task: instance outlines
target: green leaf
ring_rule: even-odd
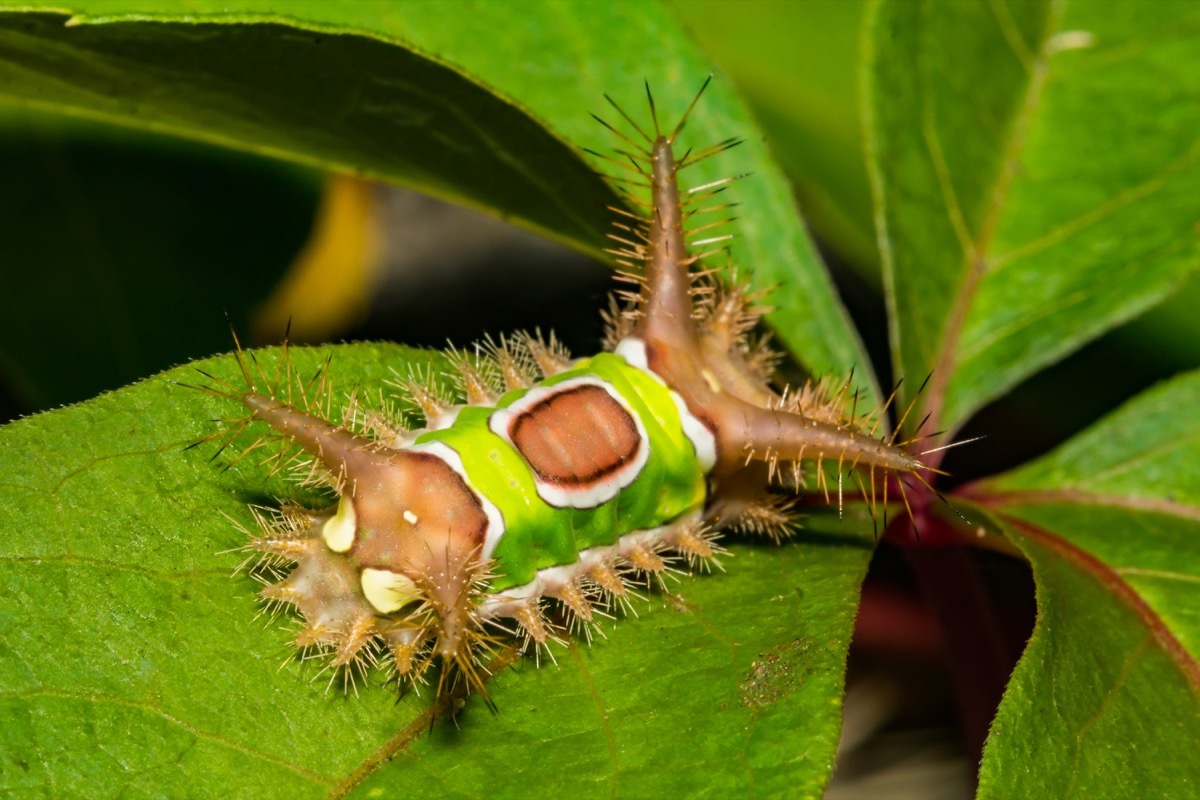
[[[1037,627],[1014,674],[990,732],[981,769],[979,798],[1045,797],[1178,797],[1200,785],[1200,769],[1194,756],[1194,743],[1200,735],[1200,675],[1195,660],[1164,627],[1162,620],[1140,602],[1137,593],[1092,556],[1044,531],[1010,526],[1009,531],[1033,566],[1039,609]],[[1117,516],[1088,520],[1092,531],[1105,537],[1148,537],[1153,548],[1156,524],[1131,524]],[[1185,586],[1174,596],[1194,598],[1197,575],[1193,569],[1190,588]],[[1060,517],[1082,521],[1078,508],[1069,508]],[[1193,523],[1187,533],[1194,544],[1199,526]]]
[[[1200,507],[1200,370],[1174,378],[1155,387],[1132,400],[1056,450],[1016,470],[986,481],[981,487],[991,495],[1039,495],[1050,499],[1105,503],[1135,503],[1183,514]]]
[[[1187,3],[1097,2],[965,2],[939,5],[883,0],[874,19],[868,93],[868,145],[881,234],[897,373],[933,377],[924,401],[936,428],[955,428],[984,403],[1108,329],[1166,298],[1200,263],[1194,225],[1200,210],[1200,114],[1199,9]]]
[[[1200,572],[1200,374],[1194,371],[1146,392],[1055,451],[1020,469],[965,489],[965,494],[989,508],[1031,562],[1038,588],[1039,615],[1035,633],[1011,683],[990,736],[981,777],[981,796],[1174,796],[1182,787],[1200,785],[1200,767],[1187,751],[1200,732],[1200,618],[1194,600]]]
[[[428,695],[401,698],[376,675],[346,697],[315,662],[296,663],[288,624],[256,618],[256,581],[230,572],[245,556],[238,526],[254,526],[245,503],[297,497],[297,492],[250,458],[211,457],[217,443],[183,449],[215,428],[206,420],[238,414],[233,403],[171,382],[205,380],[183,367],[95,400],[0,427],[0,583],[6,587],[0,607],[0,793],[72,796],[337,797],[366,778],[354,796],[399,787],[433,798],[477,794],[485,785],[491,797],[526,797],[531,784],[548,793],[660,796],[676,791],[818,797],[835,759],[844,663],[856,607],[856,593],[872,549],[867,518],[813,517],[802,537],[781,547],[736,544],[722,574],[680,578],[669,598],[655,591],[636,617],[605,626],[606,639],[553,648],[558,666],[525,660],[489,684],[498,716],[475,697],[460,711],[457,727],[443,719],[428,733]],[[309,374],[330,354],[337,384],[374,390],[396,370],[429,361],[430,355],[390,345],[354,345],[292,352],[299,374]],[[195,365],[223,380],[238,381],[235,363],[228,356]],[[272,356],[259,356],[269,373]]]
[[[869,183],[861,149],[862,132],[858,77],[862,24],[867,0],[811,0],[801,3],[780,3],[773,0],[672,0],[667,4],[740,89],[770,140],[772,149],[794,185],[808,223],[819,239],[874,282],[879,282]]]
[[[284,16],[275,2],[192,0],[185,6],[127,0],[80,0],[34,14],[29,4],[6,1],[11,13],[0,13],[0,97],[134,126],[165,131],[409,186],[498,214],[583,250],[599,253],[616,196],[578,152],[582,145],[607,152],[614,140],[586,116],[587,109],[603,110],[601,95],[608,91],[638,119],[644,119],[643,79],[653,88],[665,125],[681,115],[711,67],[659,4],[623,5],[547,2],[519,9],[495,0],[473,4],[469,13],[448,14],[440,4],[415,2],[289,3]],[[736,226],[738,259],[758,287],[777,285],[772,323],[793,354],[811,371],[870,374],[856,335],[796,215],[789,189],[745,110],[725,87],[716,87],[691,116],[684,146],[703,147],[733,135],[746,138],[745,146],[696,167],[693,181],[753,172],[736,190],[745,210]]]
[[[195,4],[189,23],[160,12],[164,21],[154,23],[116,10],[116,4],[101,3],[99,16],[46,13],[0,14],[5,57],[0,90],[10,98],[44,107],[197,138],[373,178],[394,179],[464,204],[504,209],[543,231],[598,246],[604,205],[615,198],[566,146],[520,110],[450,69],[409,49],[366,36],[347,36],[346,21],[316,19],[290,27],[267,15],[202,13],[203,4]],[[602,204],[576,207],[567,200],[577,196]]]

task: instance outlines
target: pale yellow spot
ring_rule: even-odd
[[[387,570],[371,568],[362,569],[360,580],[364,596],[377,611],[384,614],[396,611],[413,600],[419,599],[420,592],[413,581],[404,575]]]
[[[322,529],[322,536],[328,548],[333,552],[342,553],[349,551],[354,543],[356,527],[356,517],[353,504],[348,498],[342,497],[339,503],[337,514],[325,523]]]
[[[417,525],[419,519],[417,515],[410,510],[407,509],[403,512],[402,516],[405,521],[411,525]]]

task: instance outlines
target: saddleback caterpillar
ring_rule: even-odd
[[[335,425],[327,380],[298,386],[284,347],[275,379],[238,348],[244,386],[214,381],[208,390],[237,402],[248,411],[217,434],[228,444],[248,425],[264,432],[247,450],[277,442],[281,464],[299,456],[309,477],[332,487],[339,499],[332,509],[254,509],[260,527],[248,543],[273,581],[260,592],[273,607],[294,607],[305,620],[295,644],[328,655],[331,666],[349,675],[369,664],[388,661],[404,686],[420,684],[436,673],[439,693],[461,681],[482,692],[488,664],[505,637],[537,652],[572,631],[590,638],[599,620],[629,606],[637,584],[657,583],[675,560],[703,571],[721,554],[716,537],[730,530],[782,539],[792,529],[792,500],[810,483],[827,498],[834,469],[840,503],[843,475],[851,476],[870,506],[927,466],[895,437],[876,433],[887,406],[856,414],[849,380],[818,381],[787,389],[771,383],[777,357],[754,332],[762,311],[744,286],[701,267],[725,238],[692,218],[728,208],[715,198],[733,179],[682,189],[678,180],[688,167],[736,145],[732,139],[677,157],[674,147],[688,115],[671,131],[647,133],[613,103],[634,134],[615,132],[623,146],[609,162],[631,171],[647,196],[629,198],[641,215],[619,208],[613,237],[621,278],[632,285],[611,304],[605,353],[574,360],[551,338],[522,333],[483,345],[476,356],[452,353],[462,397],[450,402],[429,375],[405,375],[398,386],[424,417],[424,427],[409,430],[387,409],[369,409],[353,395]]]

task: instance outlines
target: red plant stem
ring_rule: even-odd
[[[979,764],[988,731],[1001,699],[1015,660],[1004,640],[994,606],[970,552],[958,547],[906,549],[905,554],[921,593],[943,631],[950,670],[953,675],[965,746],[969,757]]]

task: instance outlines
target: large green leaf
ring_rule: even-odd
[[[956,428],[975,410],[1028,375],[1168,296],[1200,262],[1194,225],[1200,210],[1200,63],[1194,56],[1200,41],[1200,9],[1189,3],[1027,1],[938,3],[883,0],[874,19],[868,105],[868,138],[898,373],[933,377],[924,401],[936,428]]]
[[[500,713],[493,715],[477,697],[468,700],[455,725],[442,719],[429,734],[428,697],[396,697],[377,675],[346,698],[312,662],[287,661],[294,628],[255,617],[255,581],[231,575],[246,536],[234,526],[253,524],[245,503],[298,494],[248,458],[223,471],[231,456],[208,462],[216,443],[183,449],[214,429],[206,420],[238,413],[235,404],[170,382],[205,380],[186,367],[79,405],[0,428],[0,531],[0,581],[6,588],[0,608],[0,791],[12,796],[237,797],[338,796],[366,780],[355,796],[400,789],[431,797],[525,797],[533,785],[542,793],[641,797],[704,792],[818,797],[834,760],[845,655],[856,607],[856,591],[872,548],[868,519],[815,517],[802,537],[781,547],[736,545],[723,574],[681,578],[669,599],[655,592],[636,618],[613,622],[595,644],[553,649],[558,666],[523,661],[489,686]],[[294,364],[306,375],[330,353],[339,384],[371,387],[429,356],[392,345],[354,345],[320,350],[293,350]],[[237,381],[233,360],[225,356],[196,365],[226,380]]]
[[[1200,766],[1189,751],[1200,732],[1200,619],[1194,597],[1200,580],[1200,394],[1200,372],[1192,372],[1145,393],[1055,451],[1025,467],[965,489],[967,495],[987,506],[1030,560],[1038,587],[1039,622],[1004,700],[990,735],[981,777],[981,795],[994,797],[1067,795],[1169,797],[1200,785]]]
[[[608,91],[641,120],[645,118],[642,80],[651,84],[666,124],[680,115],[711,68],[659,4],[579,4],[548,2],[518,8],[495,0],[461,7],[431,3],[367,1],[347,3],[192,0],[186,3],[91,0],[44,6],[3,1],[0,12],[0,97],[130,125],[161,130],[387,180],[491,211],[592,253],[602,248],[615,195],[579,155],[579,146],[608,150],[614,140],[586,116],[589,109],[602,110],[601,94]],[[777,285],[773,322],[781,339],[804,365],[819,373],[857,368],[868,384],[870,371],[852,327],[796,216],[790,192],[748,115],[726,87],[718,87],[696,108],[683,146],[704,147],[729,136],[745,136],[746,146],[695,168],[695,181],[752,171],[737,197],[747,210],[736,225],[738,258],[758,286]]]
[[[1163,623],[1113,571],[1082,551],[1040,529],[1019,526],[1009,530],[1032,564],[1038,586],[1039,624],[1010,683],[990,733],[980,776],[980,798],[1034,797],[1167,798],[1191,795],[1200,782],[1193,744],[1200,735],[1200,675],[1195,660],[1164,627]],[[1146,537],[1148,546],[1156,547],[1154,525],[1107,516],[1092,521],[1092,531],[1107,537]],[[1177,588],[1173,603],[1193,597],[1198,573],[1193,562],[1186,584]],[[1186,534],[1194,544],[1200,526],[1193,524]],[[1079,509],[1070,508],[1061,516],[1079,520]]]

